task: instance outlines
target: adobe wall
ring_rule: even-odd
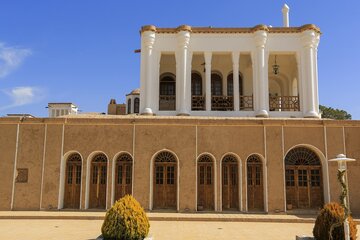
[[[131,154],[134,159],[133,195],[147,209],[151,208],[151,176],[150,172],[151,160],[158,151],[165,149],[172,151],[179,160],[179,211],[196,211],[196,193],[196,158],[203,153],[210,153],[215,157],[216,167],[216,209],[221,210],[221,180],[220,162],[225,153],[233,153],[241,163],[241,200],[242,210],[246,212],[246,159],[254,152],[263,158],[267,171],[267,207],[269,212],[285,211],[284,168],[284,155],[292,148],[299,145],[307,146],[314,150],[324,162],[340,153],[359,160],[349,164],[349,173],[351,210],[356,214],[360,214],[360,188],[356,187],[360,174],[360,121],[347,121],[292,119],[257,119],[174,117],[136,117],[117,116],[119,117],[87,118],[26,119],[22,121],[4,118],[0,119],[0,210],[56,209],[59,205],[61,157],[76,151],[83,157],[81,207],[86,208],[86,187],[88,163],[95,152],[104,152],[109,160],[107,196],[107,207],[111,206],[112,198],[112,172],[113,162],[118,153],[125,151]],[[339,187],[336,177],[337,163],[328,163],[329,181],[329,189],[327,193],[331,200],[338,201]],[[28,183],[14,183],[14,163],[17,168],[28,168]],[[18,146],[16,146],[18,134]]]

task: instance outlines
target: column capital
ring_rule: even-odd
[[[256,47],[260,47],[264,48],[266,44],[267,40],[267,31],[263,30],[259,30],[255,32],[254,33],[254,38]]]
[[[155,42],[156,34],[154,31],[146,31],[142,33],[142,39],[145,47],[150,48],[152,48]]]
[[[177,36],[178,46],[182,48],[187,48],[190,42],[190,32],[188,31],[179,31],[177,34]]]
[[[320,34],[316,33],[316,31],[312,30],[305,30],[307,31],[303,31],[302,34],[301,40],[304,48],[317,48],[320,40]]]
[[[239,64],[239,60],[240,52],[236,51],[233,51],[232,54],[232,61],[233,65],[238,65]]]
[[[206,64],[211,64],[212,56],[212,52],[204,52],[205,65]]]

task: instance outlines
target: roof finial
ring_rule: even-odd
[[[283,27],[289,27],[289,8],[287,4],[284,4],[283,9],[282,7],[283,19]]]

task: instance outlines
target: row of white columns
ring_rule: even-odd
[[[302,98],[302,104],[303,116],[315,118],[319,117],[317,83],[317,47],[319,40],[319,35],[312,30],[307,30],[302,33],[303,46],[300,57],[299,72],[301,84],[299,84],[300,92],[300,98]],[[191,64],[192,54],[189,50],[191,31],[190,26],[179,26],[177,34],[177,49],[175,49],[176,65],[176,94],[177,98],[176,103],[177,115],[190,115],[191,109]],[[269,51],[266,51],[266,46],[268,35],[268,31],[266,27],[262,27],[254,33],[254,41],[255,47],[251,52],[251,56],[253,60],[253,73],[254,77],[253,92],[254,111],[257,117],[269,117],[268,74],[268,55]],[[142,89],[141,96],[145,101],[141,100],[142,108],[142,114],[147,115],[153,115],[153,109],[158,109],[158,103],[154,94],[158,93],[158,84],[160,60],[160,52],[154,53],[153,47],[155,42],[156,28],[154,27],[142,32],[142,67],[142,83],[146,87]],[[206,111],[211,111],[211,68],[212,52],[204,52],[205,66],[205,88],[206,94],[205,105]],[[234,111],[240,111],[239,96],[239,74],[233,74],[233,81]],[[232,51],[233,73],[239,73],[240,51]]]

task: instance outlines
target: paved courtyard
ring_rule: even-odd
[[[180,239],[210,239],[237,239],[256,240],[260,239],[279,240],[294,240],[296,234],[304,234],[311,235],[313,223],[269,223],[247,222],[222,222],[178,221],[151,221],[151,226],[150,233],[155,240]],[[12,239],[60,239],[65,240],[69,239],[88,240],[95,239],[100,235],[100,231],[102,220],[42,220],[36,219],[32,220],[24,219],[2,219],[0,222],[0,238],[9,240]]]

